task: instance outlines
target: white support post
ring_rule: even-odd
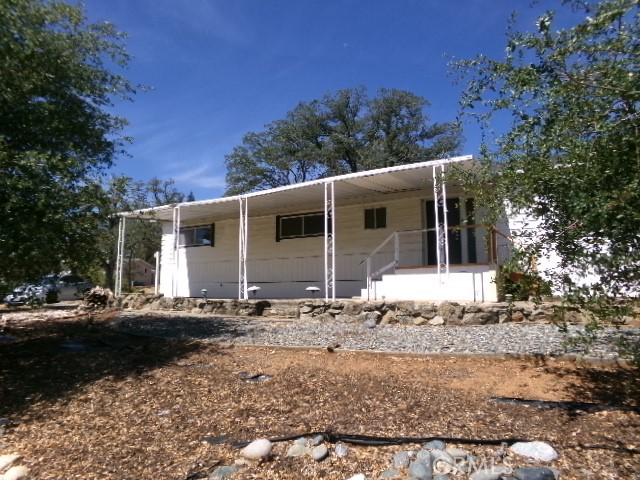
[[[243,197],[239,197],[239,204],[240,211],[239,220],[239,265],[238,288],[238,300],[248,300],[247,281],[247,270],[246,266],[248,231],[248,200]]]
[[[394,232],[394,258],[395,268],[399,267],[400,261],[400,237],[398,231]]]
[[[120,296],[122,293],[123,258],[124,254],[126,219],[125,217],[120,217],[118,227],[118,233],[117,250],[115,272],[115,297]]]
[[[324,185],[325,189],[324,194],[325,216],[325,233],[324,237],[325,241],[324,262],[325,260],[325,301],[335,300],[335,197],[334,182],[329,182]]]
[[[180,216],[180,209],[179,205],[173,208],[173,247],[172,270],[172,288],[171,292],[172,297],[178,296],[179,287],[178,283],[179,263],[179,253],[180,225],[181,221]]]
[[[437,262],[438,266],[438,282],[441,296],[443,283],[442,274],[446,275],[445,281],[448,281],[449,271],[449,258],[447,209],[446,192],[446,188],[444,180],[444,165],[438,165],[433,167],[433,180],[435,219],[436,227]],[[439,218],[440,207],[442,208],[443,218]]]
[[[161,255],[160,251],[154,253],[155,263],[154,289],[154,295],[158,295],[159,290],[160,272],[160,255]]]
[[[371,279],[372,273],[372,260],[371,256],[368,256],[366,260],[367,276],[367,300],[370,301],[371,299],[372,277]]]

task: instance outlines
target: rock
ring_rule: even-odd
[[[516,469],[513,474],[517,480],[555,480],[556,477],[554,473],[551,469],[544,467],[525,467]]]
[[[307,446],[309,444],[309,440],[308,439],[304,437],[301,437],[294,440],[294,444],[297,445]]]
[[[438,306],[437,313],[440,316],[444,319],[446,324],[454,325],[459,324],[463,317],[464,307],[454,302],[444,301]]]
[[[499,322],[499,317],[497,312],[486,311],[484,312],[468,313],[464,314],[460,324],[463,325],[479,325],[494,324]]]
[[[324,445],[318,445],[312,449],[311,454],[312,458],[317,462],[321,461],[328,457],[329,453],[328,448]]]
[[[456,473],[457,469],[454,462],[453,464],[446,461],[442,459],[434,460],[433,467],[433,473],[437,475],[445,475],[451,473]]]
[[[462,459],[466,458],[469,454],[467,450],[459,448],[446,448],[445,452],[449,455],[455,459]]]
[[[19,480],[26,479],[29,474],[29,469],[24,466],[15,466],[8,469],[2,478],[4,480]]]
[[[382,317],[380,321],[380,324],[385,325],[397,323],[396,316],[396,312],[392,311],[387,311]]]
[[[305,445],[298,444],[294,444],[289,447],[289,448],[286,453],[287,458],[288,457],[297,457],[306,455],[311,453],[311,450]]]
[[[429,321],[425,318],[420,316],[413,319],[413,324],[417,326],[420,326],[428,322]]]
[[[324,440],[324,436],[319,434],[320,435],[315,435],[308,443],[309,445],[314,446],[320,445]]]
[[[540,309],[537,309],[533,310],[529,318],[529,320],[533,321],[546,320],[553,317],[553,311],[546,310]]]
[[[407,451],[402,451],[396,453],[393,458],[393,463],[394,467],[399,468],[406,468],[409,466],[410,460],[409,455]]]
[[[371,318],[369,318],[364,322],[364,326],[367,328],[371,329],[376,328],[377,324],[376,320]]]
[[[453,477],[449,474],[439,474],[435,476],[434,475],[433,480],[451,480]]]
[[[224,479],[229,478],[235,474],[239,470],[235,467],[231,466],[219,466],[213,471],[209,477],[209,480],[218,479]]]
[[[357,302],[353,303],[346,303],[342,311],[342,315],[350,315],[355,316],[359,315],[362,311],[362,304]]]
[[[335,445],[334,451],[335,455],[339,457],[343,457],[347,455],[349,451],[349,449],[346,445],[339,443]]]
[[[371,321],[373,321],[376,323],[378,323],[381,317],[381,316],[380,312],[376,311],[371,311],[373,312],[366,312],[363,316],[364,323]]]
[[[392,469],[387,469],[379,474],[379,478],[381,479],[392,478],[398,478],[402,476],[401,474],[398,470]]]
[[[0,455],[0,471],[1,471],[10,466],[14,463],[22,458],[20,455],[14,454],[3,454],[5,455]]]
[[[396,315],[396,323],[398,323],[404,325],[412,325],[414,321],[414,317],[411,315],[407,315],[404,314],[400,315]]]
[[[422,460],[416,460],[410,464],[408,472],[409,476],[415,477],[420,480],[432,480],[433,476],[430,460],[426,461]]]
[[[359,473],[354,475],[353,476],[348,478],[347,480],[366,480],[365,474]]]
[[[272,443],[267,439],[257,439],[250,443],[245,447],[241,451],[241,455],[245,458],[249,459],[256,460],[267,458],[270,454],[272,449]]]
[[[512,445],[509,449],[514,453],[538,460],[549,462],[557,459],[558,455],[552,446],[544,442],[538,441],[531,442],[518,442]]]
[[[428,321],[428,324],[433,326],[444,325],[445,323],[445,321],[443,317],[439,315],[436,315],[434,318]]]
[[[445,451],[437,449],[433,449],[432,451],[431,449],[431,455],[433,458],[433,462],[442,461],[447,463],[450,465],[455,465],[455,459],[449,454]]]
[[[423,445],[422,449],[433,450],[446,450],[446,443],[440,440],[433,440]]]
[[[508,475],[513,471],[510,467],[503,465],[495,465],[493,467],[477,471],[470,475],[469,480],[500,480],[503,475]]]
[[[416,455],[416,459],[431,464],[432,460],[431,454],[428,450],[422,449],[418,451]]]

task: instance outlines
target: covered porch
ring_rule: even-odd
[[[476,206],[457,187],[444,181],[449,168],[472,168],[473,156],[452,158],[356,173],[236,196],[165,206],[121,214],[120,222],[116,294],[122,293],[121,268],[128,219],[137,218],[161,222],[163,226],[162,250],[158,255],[157,292],[169,297],[250,298],[303,298],[315,296],[329,301],[338,298],[441,300],[495,301],[497,297],[494,281],[499,247],[493,226],[476,223]]]

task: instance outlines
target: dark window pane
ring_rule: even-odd
[[[308,215],[304,217],[304,232],[303,232],[305,236],[320,235],[324,234],[324,215]]]
[[[283,238],[291,237],[302,236],[303,232],[303,221],[302,217],[298,216],[296,217],[285,217],[281,218],[280,232],[280,236]]]
[[[375,227],[375,213],[374,209],[365,209],[364,211],[365,225],[365,229],[374,229]]]
[[[197,245],[211,245],[211,227],[202,227],[195,230],[195,239],[194,243]]]
[[[386,228],[386,208],[382,207],[383,208],[379,208],[375,209],[376,228]]]
[[[187,229],[181,229],[180,234],[180,245],[183,246],[193,245],[194,241],[194,229],[190,228],[185,228]]]

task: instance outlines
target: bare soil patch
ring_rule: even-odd
[[[514,397],[562,402],[593,402],[617,406],[638,406],[638,370],[563,361],[416,356],[264,347],[220,346],[197,342],[173,341],[120,334],[109,329],[110,316],[66,318],[60,316],[10,322],[1,333],[0,348],[0,417],[11,421],[0,441],[0,454],[20,453],[36,479],[204,479],[219,464],[233,464],[239,452],[229,444],[214,445],[201,441],[203,437],[230,436],[232,441],[319,431],[386,436],[435,436],[488,439],[514,437],[550,442],[561,456],[550,465],[562,471],[562,479],[640,478],[640,412],[609,409],[591,412],[496,403],[490,397]],[[272,461],[244,466],[235,478],[252,479],[346,478],[361,472],[371,479],[390,466],[393,453],[412,446],[371,447],[354,445],[347,456],[316,464],[311,458],[285,458],[289,442],[276,444]],[[461,445],[482,458],[492,459],[498,447]],[[271,375],[260,383],[243,381],[243,373]],[[508,457],[506,461],[518,466],[527,464],[524,458]]]

